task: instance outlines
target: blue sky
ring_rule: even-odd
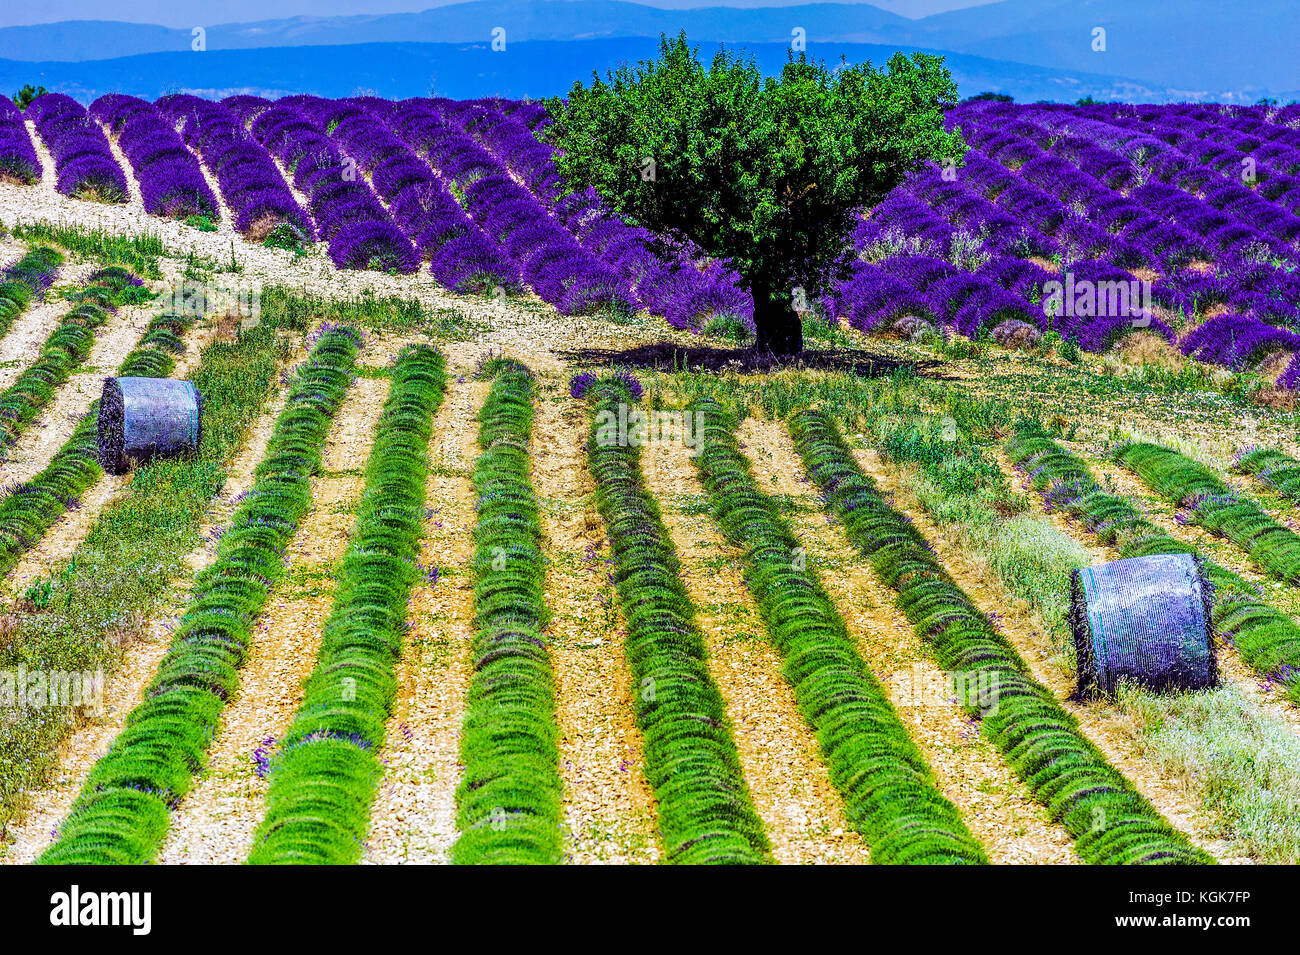
[[[215,3],[192,0],[122,0],[106,3],[101,0],[41,0],[35,3],[23,3],[16,0],[0,8],[0,27],[74,20],[112,20],[187,28],[200,24],[243,22],[301,16],[325,16],[371,14],[421,11],[460,0],[274,0],[227,0]],[[902,16],[919,17],[947,10],[979,5],[990,0],[876,0],[873,5]],[[801,0],[633,0],[648,5],[671,9],[713,6],[747,7],[796,5]],[[841,2],[860,2],[856,0],[837,0]]]

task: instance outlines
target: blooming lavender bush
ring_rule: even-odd
[[[23,120],[23,115],[8,98],[0,98],[0,179],[30,185],[40,180],[42,173],[39,161]]]
[[[60,93],[46,93],[34,99],[26,111],[56,163],[57,191],[71,197],[113,203],[124,202],[128,195],[128,185],[124,174],[113,156],[102,130],[82,106],[70,97]]]
[[[201,172],[197,161],[170,124],[163,119],[153,105],[142,99],[120,94],[111,94],[99,98],[90,108],[89,115],[107,128],[130,163],[140,187],[145,208],[151,214],[182,219],[199,215],[216,222],[220,217],[217,201]]]

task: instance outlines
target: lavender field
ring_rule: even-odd
[[[564,176],[556,113],[540,100],[165,94],[155,102],[115,92],[90,101],[45,91],[23,106],[0,103],[0,571],[5,575],[0,654],[0,709],[0,862],[57,864],[536,863],[1251,864],[1300,862],[1300,437],[1300,105],[946,103],[941,123],[970,149],[919,163],[877,201],[854,210],[835,280],[816,292],[789,288],[805,346],[792,356],[762,353],[754,295],[741,263],[641,225]],[[1121,558],[1191,554],[1205,580],[1215,678],[1212,687],[1168,694],[1134,682],[1105,697],[1081,695],[1070,574]],[[108,474],[95,441],[100,387],[108,375],[193,380],[204,421],[192,455]]]

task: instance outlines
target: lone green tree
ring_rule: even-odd
[[[802,350],[801,304],[824,292],[850,263],[848,237],[860,207],[880,201],[909,172],[929,160],[959,163],[967,150],[959,131],[944,130],[944,105],[956,102],[956,89],[940,58],[920,54],[892,56],[885,71],[843,63],[831,71],[802,55],[790,56],[779,77],[764,77],[754,62],[722,49],[706,67],[683,35],[662,39],[659,59],[618,69],[547,104],[554,119],[544,134],[558,149],[557,165],[573,188],[593,187],[618,215],[661,234],[692,240],[711,256],[730,260],[752,292],[758,349],[780,356]]]
[[[21,110],[25,111],[35,98],[48,92],[44,86],[33,86],[30,84],[25,84],[13,97],[14,104]]]

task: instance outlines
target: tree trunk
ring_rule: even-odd
[[[797,355],[803,348],[802,327],[801,318],[794,308],[790,295],[774,289],[762,281],[753,281],[751,285],[754,301],[754,314],[757,350],[777,356]]]

